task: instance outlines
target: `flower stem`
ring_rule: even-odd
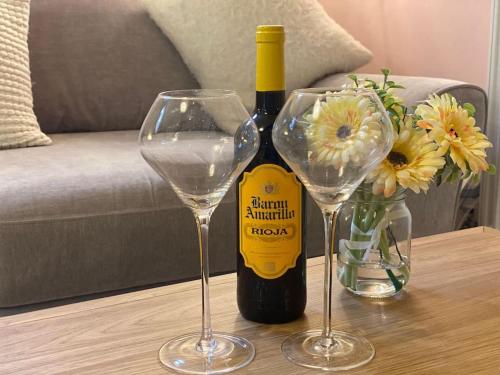
[[[408,259],[404,259],[402,255],[399,250],[399,248],[396,237],[394,235],[390,226],[388,226],[387,229],[392,240],[394,244],[399,257],[400,261],[402,265],[399,269],[399,273],[400,271],[403,276],[406,284],[408,282],[410,275],[410,271],[408,261]]]
[[[363,201],[354,203],[351,233],[350,238],[351,241],[371,241],[373,232],[381,221],[384,219],[386,212],[386,204],[382,203],[378,203],[372,194],[368,193],[362,195]],[[358,274],[358,264],[348,264],[344,263],[342,268],[339,272],[339,278],[342,284],[352,290],[357,290]],[[368,248],[363,251],[349,251],[350,258],[354,258],[355,262],[362,260],[366,252],[372,250]]]
[[[390,262],[391,260],[390,252],[389,247],[389,243],[387,237],[387,230],[385,227],[381,232],[381,237],[379,245],[379,249],[381,258],[384,262]],[[386,272],[388,276],[392,282],[396,291],[396,292],[402,289],[403,285],[399,280],[394,274],[394,272],[390,269],[386,268]]]

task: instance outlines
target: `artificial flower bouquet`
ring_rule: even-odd
[[[408,188],[416,193],[427,192],[432,181],[438,184],[460,180],[469,180],[478,181],[482,172],[495,173],[495,167],[487,162],[486,149],[492,147],[491,143],[476,125],[474,117],[475,109],[471,103],[458,104],[455,98],[448,94],[439,95],[433,94],[424,102],[417,105],[412,114],[395,92],[405,88],[389,79],[389,70],[383,69],[384,80],[379,83],[367,79],[363,80],[354,75],[349,76],[353,83],[345,89],[364,87],[372,90],[377,94],[384,106],[391,121],[394,131],[394,144],[386,159],[369,175],[351,198],[353,205],[350,227],[350,239],[341,241],[339,257],[343,258],[337,271],[339,279],[344,286],[355,293],[360,281],[359,273],[372,252],[377,254],[379,265],[383,267],[394,292],[398,292],[408,282],[410,269],[409,256],[402,255],[391,227],[392,223],[401,217],[401,209],[396,214],[393,209]],[[397,261],[395,267],[394,257]]]

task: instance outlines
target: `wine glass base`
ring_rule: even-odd
[[[338,331],[333,331],[332,336],[333,340],[333,344],[328,347],[321,344],[321,330],[309,330],[311,331],[301,332],[288,337],[282,344],[282,352],[287,359],[296,364],[305,367],[313,369],[318,369],[326,371],[340,371],[352,369],[363,365],[372,360],[375,354],[375,350],[372,344],[368,340],[363,337],[350,334]]]
[[[243,338],[225,333],[213,333],[215,344],[212,349],[205,351],[200,350],[197,345],[200,340],[200,333],[194,333],[178,337],[171,340],[166,343],[160,348],[159,355],[159,359],[162,364],[168,368],[177,372],[185,374],[225,374],[241,368],[249,364],[253,359],[255,355],[255,348],[250,342]]]

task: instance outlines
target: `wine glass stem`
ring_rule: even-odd
[[[197,224],[200,252],[201,277],[202,283],[202,331],[200,340],[197,345],[197,349],[204,352],[208,352],[215,348],[216,343],[213,338],[211,326],[210,306],[209,295],[209,268],[208,245],[208,239],[210,215],[212,213],[195,213],[195,216]]]
[[[324,282],[324,298],[323,321],[323,328],[321,340],[321,345],[326,348],[330,348],[335,344],[332,333],[332,326],[331,322],[332,318],[332,295],[333,273],[334,241],[335,232],[338,210],[331,210],[323,209],[322,211],[324,220],[325,240],[325,259]]]

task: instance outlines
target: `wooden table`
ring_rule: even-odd
[[[407,292],[394,299],[375,301],[355,297],[342,290],[337,282],[334,291],[334,319],[336,328],[364,335],[374,343],[377,352],[374,361],[348,374],[500,374],[500,232],[487,228],[475,228],[415,240],[412,257],[412,277]],[[0,318],[0,374],[35,374],[39,375],[66,374],[167,374],[157,359],[157,351],[165,340],[180,334],[200,329],[200,282],[189,282]],[[305,317],[293,323],[273,326],[259,325],[243,320],[238,314],[235,299],[235,274],[211,278],[211,292],[214,329],[236,333],[250,339],[256,346],[257,354],[253,363],[238,373],[245,374],[310,374],[316,372],[295,366],[285,360],[280,351],[280,344],[287,335],[297,331],[321,327],[322,258],[314,258],[308,262],[308,303]]]

